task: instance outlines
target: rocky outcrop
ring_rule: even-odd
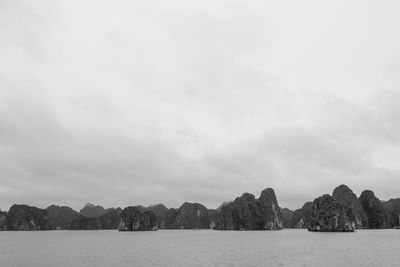
[[[400,198],[396,198],[398,199],[391,199],[388,201],[382,202],[382,204],[385,210],[388,215],[388,226],[392,228],[395,227],[399,227],[400,225]]]
[[[152,211],[156,214],[158,221],[158,229],[212,229],[215,225],[218,214],[217,210],[208,209],[201,204],[197,203],[191,203],[185,202],[179,209],[173,208],[167,209],[164,205],[160,204],[147,207],[141,206],[135,206],[142,212],[147,210]]]
[[[310,223],[312,218],[313,206],[314,204],[311,200],[310,202],[306,202],[302,207],[301,209],[298,209],[293,212],[293,215],[290,224],[290,228],[300,228],[307,229],[310,225]]]
[[[291,210],[287,208],[281,208],[282,220],[283,224],[283,228],[291,228],[291,222],[293,215],[294,212]]]
[[[107,212],[107,210],[103,207],[98,205],[90,204],[92,203],[88,203],[83,207],[85,208],[81,209],[79,213],[84,216],[90,218],[95,218],[100,216]]]
[[[178,209],[178,213],[176,219],[176,223],[179,229],[210,229],[209,211],[206,207],[198,203],[190,203],[186,202]]]
[[[178,209],[174,208],[169,208],[165,215],[165,225],[166,229],[180,229],[180,225],[178,225],[177,218],[179,214]]]
[[[216,229],[221,230],[260,230],[262,225],[261,220],[261,215],[257,201],[254,195],[248,193],[244,193],[241,197],[236,198],[233,203],[223,206],[220,213],[216,227]]]
[[[161,204],[154,204],[156,205],[152,205],[144,209],[145,210],[149,210],[153,212],[157,217],[158,221],[158,229],[166,229],[167,227],[166,219],[166,215],[168,211],[168,209],[165,205]]]
[[[218,206],[216,210],[219,212],[221,211],[222,207],[227,205],[233,202],[231,201],[227,201],[223,202],[219,207]]]
[[[332,196],[336,199],[335,200],[349,207],[352,211],[355,218],[356,226],[357,229],[361,229],[369,227],[368,226],[368,219],[366,214],[359,200],[352,190],[347,186],[345,185],[340,185],[334,189]]]
[[[4,212],[0,210],[0,231],[2,231],[7,230],[6,225],[6,220],[7,212],[4,211]]]
[[[254,195],[245,192],[242,196],[237,198],[232,202],[221,207],[221,210],[219,214],[215,229],[220,230],[272,230],[281,229],[283,225],[281,212],[273,189],[270,188],[263,190],[259,199],[255,199]]]
[[[301,208],[294,211],[289,225],[289,228],[308,228],[308,224],[306,227],[302,227],[304,226],[304,220],[302,218],[302,210]]]
[[[181,229],[181,225],[178,225],[177,218],[179,214],[178,209],[174,208],[169,209],[162,204],[154,204],[156,205],[151,205],[147,207],[140,205],[134,206],[141,212],[143,212],[148,210],[153,212],[157,217],[158,223],[158,229]]]
[[[234,212],[237,213],[240,208],[239,205],[239,199],[238,197],[235,201],[221,207],[220,210],[218,217],[216,226],[213,228],[216,230],[241,230],[242,228],[238,221],[234,217]]]
[[[111,208],[106,210],[106,213],[96,218],[92,217],[87,217],[80,214],[70,222],[69,226],[69,230],[90,230],[113,229],[118,229],[119,224],[122,210],[119,208],[115,209]]]
[[[328,231],[330,232],[335,231],[346,232],[350,232],[354,231],[356,227],[355,218],[352,211],[350,207],[345,205],[337,201],[331,196],[327,194],[315,199],[313,203],[313,209],[312,216],[308,230],[311,231]]]
[[[216,225],[218,218],[219,212],[218,210],[210,209],[208,211],[208,215],[209,227],[210,229],[214,229]]]
[[[77,217],[72,220],[69,226],[69,229],[72,230],[100,230],[101,228],[98,218],[89,218],[85,216],[79,214]]]
[[[371,229],[382,229],[389,228],[388,221],[388,216],[381,202],[375,195],[373,191],[368,190],[364,190],[361,194],[359,199],[362,206],[367,216],[368,220],[368,228]]]
[[[262,191],[260,196],[258,200],[259,208],[261,215],[262,226],[261,228],[266,230],[281,229],[283,228],[283,224],[281,211],[274,191],[272,188],[267,188]]]
[[[122,209],[120,208],[115,208],[117,209],[111,208],[109,209],[107,209],[106,213],[105,213],[97,218],[98,224],[100,227],[100,229],[118,229],[118,226],[120,221]]]
[[[52,205],[46,208],[46,209],[48,213],[48,219],[49,225],[51,230],[54,230],[69,229],[70,225],[73,220],[79,216],[79,213],[71,208],[66,206],[60,206]]]
[[[137,208],[132,206],[122,209],[120,221],[118,228],[119,231],[153,231],[157,230],[158,223],[156,215],[151,211],[146,211],[142,212]]]
[[[34,207],[26,205],[13,205],[9,210],[6,217],[6,229],[9,230],[49,230],[50,228],[48,221],[48,217],[47,210],[41,209]]]

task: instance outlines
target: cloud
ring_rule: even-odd
[[[185,201],[199,202],[214,207],[247,191],[257,195],[263,188],[274,187],[282,206],[295,208],[323,193],[330,193],[337,184],[346,183],[358,194],[365,188],[373,189],[383,199],[397,196],[400,102],[398,68],[400,55],[397,48],[400,43],[395,26],[399,19],[395,11],[396,1],[387,1],[376,7],[372,2],[361,6],[352,1],[343,10],[341,1],[329,5],[310,0],[300,4],[293,1],[289,7],[277,1],[258,2],[252,5],[229,1],[214,3],[203,1],[167,3],[160,1],[141,3],[123,1],[113,4],[101,1],[80,3],[56,1],[47,1],[33,5],[26,1],[5,1],[0,6],[1,61],[0,66],[0,205],[4,210],[14,203],[28,203],[42,207],[52,204],[70,205],[77,209],[88,201],[108,206],[161,203],[176,207]]]

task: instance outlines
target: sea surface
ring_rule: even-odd
[[[161,230],[154,232],[120,232],[112,230],[88,231],[52,231],[30,232],[0,232],[0,267],[30,266],[47,267],[82,266],[235,266],[400,266],[400,230],[362,230],[352,233],[318,233],[295,229],[285,229],[280,231],[225,231],[203,230]]]

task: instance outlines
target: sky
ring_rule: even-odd
[[[3,0],[0,4],[0,209],[6,210],[14,203],[25,203],[43,208],[52,204],[67,205],[79,210],[88,202],[110,207],[124,207],[130,205],[163,203],[168,207],[178,207],[185,202],[199,202],[212,209],[246,192],[258,195],[265,188],[274,187],[280,206],[295,209],[342,184],[347,184],[358,195],[365,189],[372,189],[380,199],[400,198],[400,35],[398,31],[400,2],[396,0],[281,1],[207,1],[61,1],[55,0],[33,1]]]

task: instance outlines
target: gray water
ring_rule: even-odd
[[[400,266],[400,230],[360,230],[354,233],[314,233],[304,230],[287,229],[280,231],[224,231],[202,230],[162,230],[155,232],[82,231],[7,232],[0,232],[0,266],[5,267],[28,266],[52,267],[77,266],[217,266]]]

